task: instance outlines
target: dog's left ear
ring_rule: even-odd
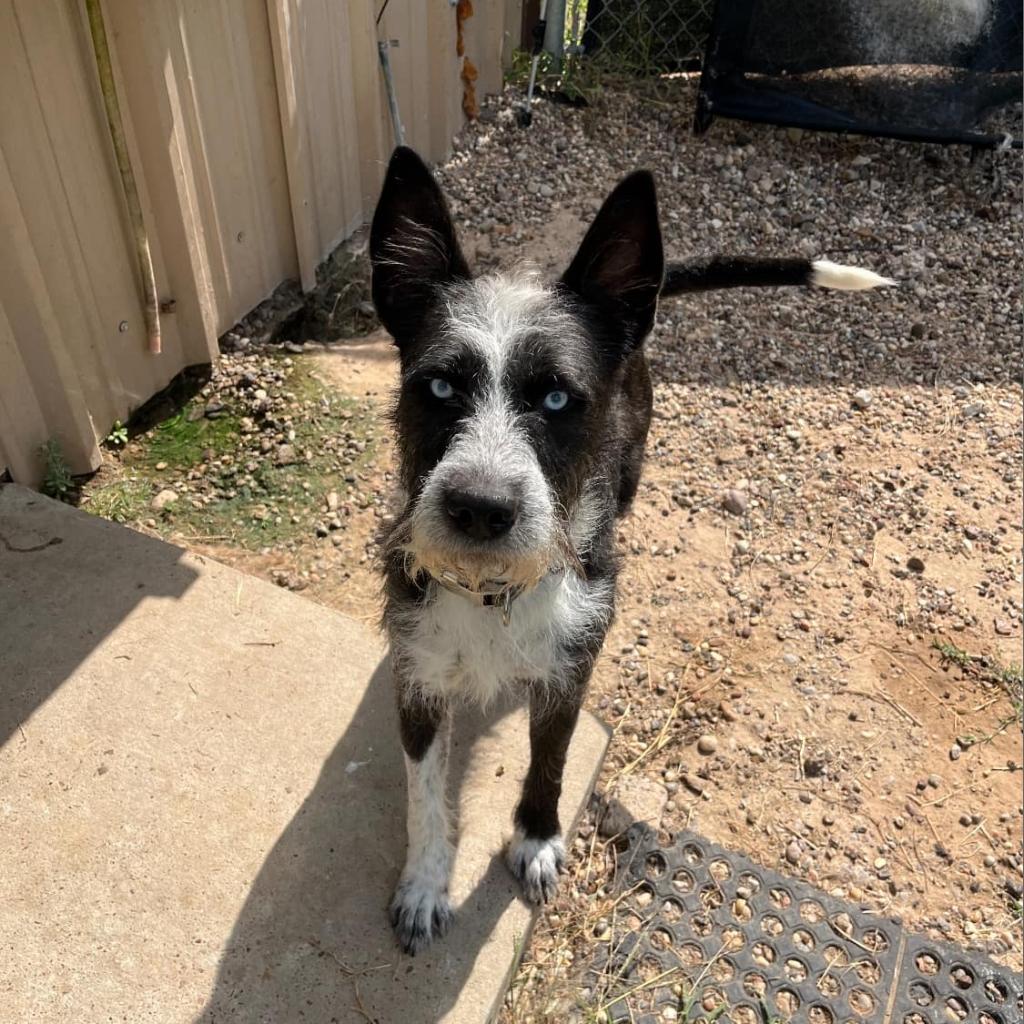
[[[392,155],[373,219],[370,236],[373,299],[382,322],[400,346],[415,333],[430,307],[436,302],[442,285],[457,279],[470,277],[470,271],[456,239],[455,229],[443,194],[430,171],[414,151],[406,147],[398,147]]]
[[[592,223],[562,280],[563,285],[592,306],[615,318],[623,336],[624,350],[611,355],[623,355],[640,344],[652,327],[664,271],[663,253],[654,180],[649,172],[639,171],[628,176],[609,195]]]

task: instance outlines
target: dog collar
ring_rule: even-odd
[[[482,580],[478,587],[474,587],[451,570],[446,569],[437,574],[430,573],[431,578],[447,590],[463,597],[482,607],[493,607],[501,610],[503,624],[507,626],[510,621],[512,603],[527,589],[525,585],[519,584],[513,585],[499,579]]]

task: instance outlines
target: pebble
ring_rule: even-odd
[[[621,834],[635,821],[641,821],[653,828],[659,828],[669,796],[668,791],[659,781],[640,775],[630,775],[620,779],[606,800],[598,828],[599,833],[604,839]]]
[[[787,845],[785,851],[785,858],[791,865],[795,865],[799,864],[802,854],[802,850],[798,842],[794,840]]]
[[[746,493],[737,489],[729,489],[724,494],[722,498],[722,507],[731,514],[738,516],[744,515],[748,507],[748,499]]]
[[[155,511],[163,511],[179,500],[179,495],[176,491],[169,489],[163,489],[151,500],[151,508]]]
[[[705,790],[705,783],[695,775],[688,773],[684,773],[682,777],[682,781],[687,788],[697,795],[702,795]]]
[[[911,556],[907,561],[906,565],[909,570],[916,573],[923,573],[926,567],[923,559],[918,556]]]
[[[853,403],[855,407],[861,410],[865,410],[872,404],[874,396],[870,390],[866,389],[861,389],[853,394]]]
[[[283,444],[278,447],[274,457],[275,464],[279,466],[285,466],[294,464],[298,462],[298,457],[294,446],[290,444]]]
[[[697,748],[699,753],[706,756],[715,753],[718,747],[718,740],[713,734],[704,734],[697,740]]]

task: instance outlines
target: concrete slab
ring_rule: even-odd
[[[462,715],[453,743],[453,789],[463,831],[452,885],[458,916],[456,928],[428,954],[411,960],[395,949],[384,911],[403,859],[404,783],[388,673],[377,636],[355,622],[283,590],[10,485],[0,488],[0,743],[0,1019],[22,1022],[192,1022],[196,1024],[322,1022],[484,1022],[494,1013],[532,919],[499,855],[526,762],[527,736],[523,711],[502,708],[486,718]],[[574,820],[592,784],[608,736],[596,719],[585,717],[573,743],[562,808],[565,820]]]

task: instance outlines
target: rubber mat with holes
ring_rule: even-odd
[[[690,1024],[773,1024],[777,1021],[823,1024],[1018,1024],[1024,1021],[1024,992],[1020,978],[986,958],[906,932],[896,922],[867,914],[808,885],[759,866],[692,833],[680,833],[670,847],[662,847],[651,830],[640,823],[629,830],[619,864],[620,900],[590,977],[594,997],[609,1023],[658,1024],[673,1020]]]

